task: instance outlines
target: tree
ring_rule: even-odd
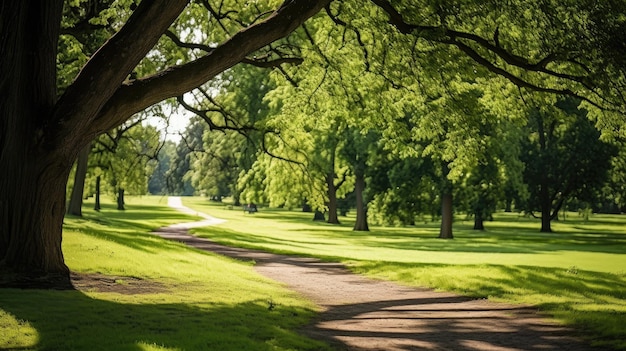
[[[166,140],[162,148],[158,151],[157,158],[157,162],[155,170],[150,177],[148,183],[148,193],[155,195],[164,195],[169,194],[167,186],[167,172],[170,168],[176,152],[176,145],[173,141]]]
[[[576,198],[582,201],[591,201],[595,191],[599,190],[607,179],[612,157],[616,155],[618,149],[600,139],[600,133],[588,118],[586,111],[577,109],[579,101],[570,99],[559,101],[551,106],[531,107],[529,127],[532,131],[524,142],[522,159],[525,164],[524,176],[530,195],[527,210],[531,212],[539,210],[541,214],[541,232],[551,232],[551,221],[556,218],[559,212],[568,199]]]
[[[232,195],[235,205],[240,204],[240,190],[237,186],[237,181],[240,174],[250,169],[259,152],[265,152],[265,134],[269,132],[264,128],[264,123],[268,116],[269,109],[264,99],[265,94],[274,86],[269,77],[270,70],[263,68],[247,65],[230,68],[218,79],[194,90],[191,103],[186,99],[179,99],[185,108],[199,117],[208,126],[202,137],[202,146],[192,154],[193,161],[185,178],[191,180],[196,190],[207,195],[221,196]]]
[[[87,145],[79,154],[76,164],[75,175],[71,193],[70,200],[67,211],[67,214],[78,216],[82,216],[82,208],[84,189],[85,182],[87,171],[89,154],[91,150],[91,145]]]
[[[381,153],[371,164],[368,180],[370,196],[372,199],[369,211],[375,221],[382,224],[403,225],[414,225],[419,221],[424,221],[425,216],[430,216],[431,221],[435,221],[441,213],[439,183],[440,176],[435,169],[435,165],[432,159],[428,157],[395,157],[387,153]]]
[[[355,184],[354,188],[356,204],[356,218],[353,231],[369,231],[369,227],[367,217],[367,200],[365,196],[366,188],[366,178],[369,174],[368,170],[372,160],[380,150],[378,143],[380,138],[374,131],[370,131],[365,134],[353,127],[347,128],[344,134],[345,144],[341,151],[346,160],[350,165],[355,178]]]
[[[92,151],[93,155],[92,160],[93,168],[99,169],[98,176],[107,180],[111,191],[115,195],[118,210],[125,210],[125,204],[124,197],[127,191],[141,196],[147,192],[149,175],[153,173],[156,158],[162,146],[159,133],[154,126],[144,124],[144,119],[139,116],[128,121],[122,125],[102,135],[96,139],[94,147]]]
[[[191,170],[186,174],[185,179],[189,179],[194,189],[202,194],[218,201],[227,196],[233,196],[237,205],[239,202],[239,198],[236,186],[238,177],[241,171],[237,162],[240,150],[241,139],[246,139],[239,135],[231,131],[226,131],[222,133],[209,131],[205,131],[203,138],[203,150],[198,152],[193,153],[193,159],[191,163]]]
[[[169,168],[166,173],[166,183],[168,194],[189,196],[194,194],[195,190],[192,185],[189,179],[185,177],[191,168],[190,164],[193,153],[202,151],[202,140],[203,134],[206,128],[205,124],[196,118],[192,118],[189,124],[181,135],[181,141],[176,145],[176,149]]]
[[[35,4],[31,2],[3,2],[0,9],[2,39],[0,46],[3,53],[0,63],[1,91],[0,180],[0,260],[4,269],[27,276],[44,277],[43,281],[69,282],[69,271],[64,262],[61,249],[62,221],[65,210],[65,186],[73,162],[78,154],[95,136],[120,124],[134,114],[166,98],[179,95],[209,80],[226,69],[245,59],[248,54],[288,34],[326,5],[326,1],[288,1],[272,14],[221,42],[210,54],[152,76],[127,80],[133,70],[149,52],[187,5],[188,0],[166,0],[144,1],[139,4],[116,34],[107,41],[87,62],[61,96],[57,97],[56,72],[57,47],[64,1],[56,0]]]

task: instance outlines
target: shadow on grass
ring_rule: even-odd
[[[64,230],[78,231],[87,235],[117,243],[131,248],[153,253],[181,246],[174,242],[161,240],[155,236],[146,235],[140,232],[148,233],[162,225],[169,223],[196,221],[197,218],[173,211],[167,207],[134,205],[125,211],[109,210],[100,212],[84,214],[83,218],[75,217],[65,221]]]
[[[622,254],[626,253],[626,235],[619,234],[573,233],[547,234],[534,232],[524,232],[506,233],[502,231],[477,232],[469,231],[457,231],[455,240],[441,240],[436,238],[435,230],[415,229],[415,233],[406,228],[391,229],[385,228],[376,228],[368,232],[354,232],[334,227],[324,226],[318,228],[309,226],[304,228],[288,230],[286,235],[276,237],[256,235],[252,229],[248,232],[220,228],[219,226],[202,228],[196,231],[203,236],[221,242],[226,242],[243,247],[260,249],[272,245],[291,246],[296,251],[300,248],[310,248],[310,244],[322,243],[339,239],[352,243],[356,247],[362,246],[376,248],[384,248],[408,251],[428,251],[482,253],[524,253],[531,254],[543,252],[568,251],[591,252]],[[289,237],[289,232],[298,233]]]
[[[577,270],[573,268],[567,269],[556,269],[526,266],[482,265],[452,266],[437,264],[414,264],[375,262],[361,262],[357,264],[359,272],[396,272],[403,280],[420,281],[412,278],[426,271],[441,280],[437,284],[438,288],[480,298],[503,298],[508,300],[532,304],[545,313],[553,316],[576,328],[579,332],[593,343],[607,349],[626,350],[626,328],[623,323],[626,319],[626,275]],[[497,272],[494,276],[484,277],[484,267]],[[462,279],[464,283],[461,291],[456,284],[456,279]]]
[[[184,350],[271,350],[292,349],[313,350],[324,349],[324,345],[297,335],[291,331],[302,323],[302,316],[310,315],[309,311],[283,306],[275,306],[270,310],[266,301],[249,302],[231,306],[213,303],[202,306],[183,303],[124,303],[92,298],[79,291],[57,291],[1,289],[0,294],[0,308],[22,323],[28,322],[38,334],[25,344],[0,345],[0,350],[12,349],[65,350],[119,350],[138,351],[146,348]]]
[[[275,253],[296,255],[305,257],[314,257],[299,250],[300,249],[306,251],[312,248],[306,245],[312,242],[294,240],[289,238],[274,238],[266,236],[257,236],[228,229],[221,228],[218,226],[211,226],[192,230],[193,235],[220,243],[242,248],[263,250]],[[270,249],[269,246],[285,246],[293,249]]]
[[[529,253],[565,251],[595,252],[621,254],[626,253],[626,234],[623,229],[626,222],[626,217],[614,216],[601,216],[588,221],[576,218],[558,222],[559,231],[552,233],[539,233],[539,220],[512,214],[500,214],[496,221],[486,223],[487,231],[478,231],[472,230],[473,221],[458,220],[454,227],[456,241],[444,241],[436,239],[439,232],[439,222],[431,222],[408,227],[389,227],[371,226],[369,232],[350,231],[354,218],[341,218],[343,224],[337,225],[312,221],[312,214],[278,209],[264,209],[254,215],[241,215],[241,223],[250,222],[250,227],[254,226],[255,220],[266,220],[280,223],[301,224],[301,228],[287,230],[319,238],[322,242],[326,239],[344,239],[352,241],[356,245],[404,250],[415,250],[484,253]],[[255,236],[253,231],[239,235],[234,230],[223,236],[217,231],[213,231],[215,240],[226,240],[239,242],[247,247],[259,247],[274,240],[266,236],[262,238]],[[293,236],[284,236],[276,241],[284,243],[288,242],[296,247],[305,242],[302,235],[298,234]],[[204,208],[210,212],[212,205]],[[255,240],[260,244],[255,246]]]

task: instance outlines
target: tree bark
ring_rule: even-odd
[[[39,166],[31,164],[34,162],[24,163],[22,158],[16,155],[11,165],[6,157],[2,160],[4,165],[10,166],[0,170],[0,176],[2,180],[0,200],[1,205],[0,214],[1,237],[0,254],[0,266],[21,276],[16,286],[25,287],[35,286],[46,287],[69,287],[69,269],[65,264],[61,248],[62,236],[62,224],[65,211],[65,187],[71,166],[61,170],[50,166],[55,162],[42,160]]]
[[[451,191],[445,191],[442,196],[442,217],[439,238],[444,239],[453,239],[452,225],[453,219],[453,196]]]
[[[541,227],[540,232],[552,232],[551,225],[551,215],[552,203],[549,192],[548,183],[547,179],[544,176],[541,182],[540,196],[541,218]]]
[[[513,200],[511,199],[506,199],[505,202],[505,207],[504,212],[509,213],[513,212],[512,211],[512,204]]]
[[[323,221],[325,220],[325,216],[324,213],[318,210],[317,209],[314,213],[314,216],[313,221]]]
[[[117,201],[117,210],[125,210],[125,202],[124,198],[125,190],[124,188],[118,188]]]
[[[337,213],[338,204],[337,197],[337,189],[334,183],[335,177],[334,172],[329,172],[326,176],[327,189],[328,199],[328,213],[329,217],[327,222],[331,224],[340,224]]]
[[[364,173],[358,171],[354,173],[356,177],[355,184],[356,208],[356,219],[355,224],[353,228],[354,231],[369,231],[367,219],[367,212],[365,204],[363,197],[363,193],[366,185]]]
[[[101,209],[100,200],[100,189],[101,177],[99,174],[96,178],[95,191],[95,199],[94,210],[98,211]]]
[[[84,187],[86,177],[89,154],[91,150],[91,144],[82,149],[77,160],[74,180],[74,184],[72,188],[69,205],[68,206],[67,214],[77,216],[82,216],[82,210]]]
[[[64,261],[61,249],[62,223],[65,210],[65,188],[72,164],[78,155],[74,148],[61,148],[45,139],[48,126],[39,122],[50,116],[57,98],[56,83],[56,54],[63,0],[35,2],[28,1],[4,1],[0,4],[0,101],[0,268],[3,272],[3,285],[30,287],[35,286],[69,286],[69,270]]]
[[[481,213],[475,213],[474,218],[475,218],[473,230],[485,230],[484,225],[484,219]]]

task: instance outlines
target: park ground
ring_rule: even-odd
[[[60,349],[178,350],[224,349],[287,350],[326,349],[323,343],[301,336],[297,331],[319,316],[320,307],[283,286],[256,273],[250,260],[232,260],[155,237],[150,231],[170,224],[200,219],[188,214],[178,213],[166,207],[166,198],[131,199],[127,212],[105,209],[99,213],[87,211],[84,219],[70,218],[66,220],[64,247],[67,262],[75,273],[76,291],[21,291],[5,289],[0,292],[0,348],[25,350]],[[569,325],[587,342],[603,348],[626,349],[623,321],[626,310],[625,295],[625,219],[619,216],[594,216],[587,222],[574,216],[554,226],[558,233],[540,234],[532,220],[510,214],[487,224],[488,232],[473,232],[461,217],[455,225],[456,239],[449,242],[434,239],[437,225],[429,223],[410,228],[374,227],[370,233],[355,233],[350,230],[350,218],[345,218],[341,227],[312,222],[308,215],[294,211],[264,209],[251,216],[222,204],[211,204],[200,198],[188,198],[184,203],[200,212],[206,212],[228,221],[217,226],[193,229],[194,234],[222,243],[308,257],[316,256],[326,262],[342,262],[352,270],[380,279],[400,281],[403,285],[423,286],[460,293],[468,298],[484,299],[522,306],[530,306],[555,322]]]

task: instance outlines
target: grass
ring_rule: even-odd
[[[111,276],[110,284],[126,286],[136,284],[146,288],[139,293],[106,292],[95,289],[84,291],[60,291],[0,289],[0,350],[274,350],[311,350],[328,349],[325,345],[298,335],[295,331],[314,315],[315,307],[281,286],[256,274],[249,263],[243,263],[196,250],[149,234],[150,230],[172,223],[195,219],[167,208],[165,198],[128,198],[127,212],[114,210],[111,202],[100,212],[91,211],[89,204],[85,205],[84,218],[65,218],[63,246],[66,262],[74,272]]]
[[[356,272],[413,286],[425,286],[475,297],[536,306],[544,313],[567,325],[574,326],[595,345],[620,350],[626,349],[626,216],[594,215],[589,222],[571,213],[567,220],[552,224],[555,233],[539,233],[540,222],[514,214],[499,213],[493,222],[486,222],[487,232],[472,231],[472,222],[460,219],[454,224],[455,239],[450,241],[437,239],[438,223],[427,223],[413,227],[370,227],[371,232],[352,232],[353,218],[341,218],[344,224],[337,226],[312,221],[312,214],[264,208],[252,215],[198,198],[184,198],[184,204],[228,221],[218,226],[195,229],[197,234],[228,245],[263,249],[275,252],[319,257],[328,260],[345,262]]]

